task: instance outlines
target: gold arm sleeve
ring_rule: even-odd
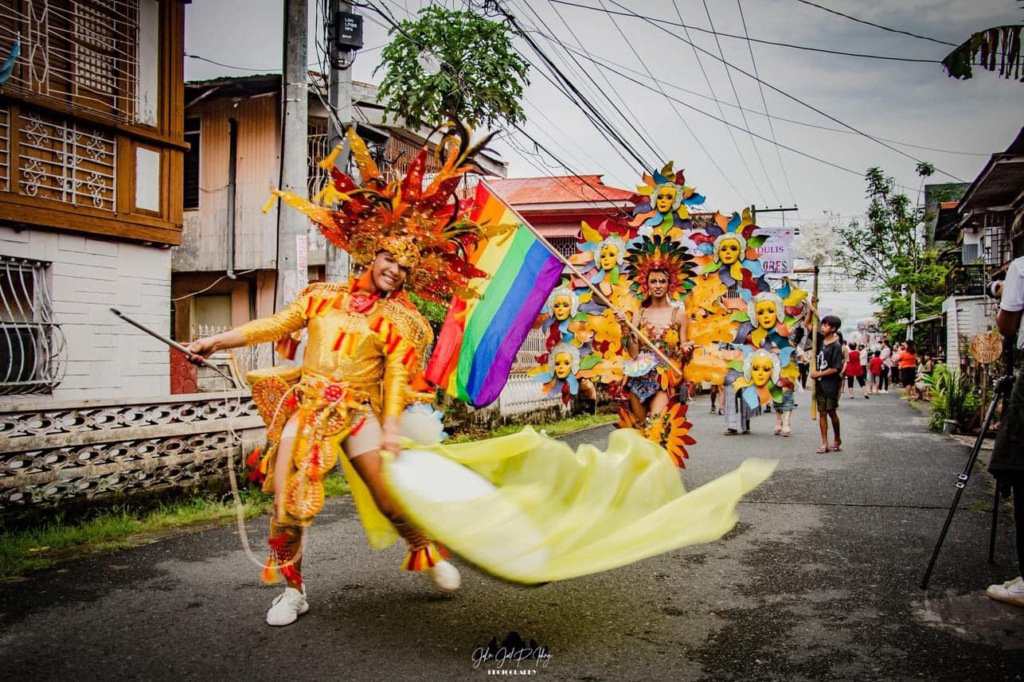
[[[400,342],[389,355],[385,349],[385,368],[383,385],[382,404],[384,417],[392,416],[399,417],[406,407],[406,394],[409,390],[408,383],[410,379],[408,370],[403,360],[408,350],[408,342]]]
[[[307,322],[305,311],[308,297],[306,289],[294,301],[285,308],[271,316],[251,321],[238,327],[237,331],[242,334],[248,345],[258,344],[278,340],[303,328]]]

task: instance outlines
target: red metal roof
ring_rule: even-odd
[[[948,201],[946,202],[940,202],[938,207],[942,210],[954,209],[957,208],[959,201]]]
[[[635,192],[604,185],[601,181],[601,175],[586,175],[582,176],[560,176],[511,179],[488,181],[488,185],[500,196],[513,206],[523,206],[541,204],[555,204],[578,203],[584,204],[603,203],[611,203],[620,204],[629,201]]]

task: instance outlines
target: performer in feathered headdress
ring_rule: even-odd
[[[512,226],[487,227],[468,221],[454,195],[473,149],[448,135],[440,144],[448,158],[427,188],[422,185],[428,152],[424,148],[414,160],[405,178],[385,183],[361,138],[349,129],[348,136],[363,186],[333,167],[336,152],[320,164],[330,171],[333,182],[314,203],[285,191],[274,194],[312,219],[331,242],[349,252],[356,263],[366,267],[362,276],[347,283],[315,283],[305,288],[294,302],[275,315],[188,345],[194,356],[205,357],[217,350],[273,341],[287,341],[304,327],[309,332],[301,368],[252,373],[253,396],[268,426],[268,444],[259,470],[265,475],[264,490],[275,495],[270,537],[271,557],[265,580],[285,579],[288,588],[274,602],[266,618],[270,625],[287,625],[308,609],[300,567],[303,535],[324,503],[323,477],[334,467],[341,448],[343,466],[372,547],[384,547],[401,535],[410,549],[402,568],[412,571],[430,571],[436,588],[450,593],[459,587],[460,573],[445,559],[446,551],[402,515],[382,481],[382,451],[398,453],[402,415],[409,404],[433,401],[433,392],[422,378],[423,354],[433,338],[432,330],[407,297],[409,290],[427,299],[442,300],[445,295],[474,296],[467,282],[485,274],[465,262],[465,252],[481,237],[500,233]]]
[[[638,339],[632,337],[627,329],[623,329],[624,347],[632,359],[624,365],[630,409],[629,413],[620,413],[622,426],[636,426],[665,445],[674,443],[677,447],[670,453],[680,466],[686,453],[681,440],[668,438],[671,431],[663,421],[668,416],[670,403],[676,415],[685,416],[685,404],[676,406],[678,390],[682,382],[682,368],[693,347],[688,336],[688,319],[681,300],[693,283],[694,265],[692,257],[680,244],[660,235],[650,237],[641,237],[630,245],[627,257],[633,277],[632,286],[635,295],[642,301],[640,310],[633,315],[632,324],[642,332],[669,361],[659,357],[649,349],[641,349]],[[618,312],[620,323],[626,325],[626,316]]]

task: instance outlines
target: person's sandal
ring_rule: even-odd
[[[734,429],[727,429],[724,433],[725,436],[733,436],[738,435],[738,431]]]
[[[779,436],[782,432],[782,427],[778,425],[776,425],[774,429],[774,435]]]
[[[784,437],[789,437],[791,432],[790,433],[790,429],[786,428],[783,428],[780,434]]]
[[[829,452],[830,448],[827,446],[818,447],[815,451],[816,454],[825,454]]]
[[[829,446],[828,449],[830,452],[838,452],[842,451],[841,442],[837,443],[839,444],[834,444]]]

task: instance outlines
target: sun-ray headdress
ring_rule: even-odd
[[[653,271],[665,271],[669,278],[669,298],[682,301],[686,292],[694,286],[695,265],[692,257],[684,246],[680,243],[657,234],[651,237],[642,237],[632,241],[628,251],[627,259],[630,265],[632,276],[631,288],[634,294],[643,301],[648,295],[648,276]]]
[[[455,193],[466,172],[472,169],[472,157],[482,149],[490,137],[475,145],[469,145],[469,130],[457,123],[449,128],[437,148],[445,161],[428,186],[424,187],[428,149],[422,149],[412,162],[405,177],[386,182],[362,139],[350,128],[347,135],[363,186],[334,166],[340,147],[319,164],[330,173],[332,182],[311,201],[286,191],[274,190],[274,195],[311,218],[329,241],[348,252],[356,263],[367,266],[381,250],[392,253],[401,266],[410,269],[404,288],[430,300],[443,301],[453,295],[465,298],[479,297],[468,285],[469,280],[488,276],[466,260],[466,254],[478,241],[511,230],[515,225],[485,225],[471,221],[468,216],[469,205],[462,207]],[[273,200],[263,210],[270,210]]]

